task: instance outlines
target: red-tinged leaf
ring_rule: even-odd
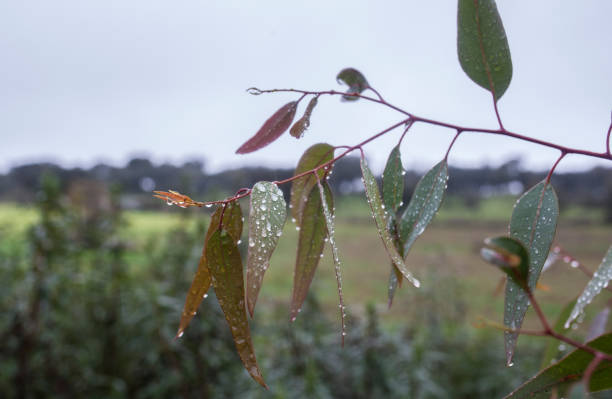
[[[309,197],[310,192],[316,184],[316,178],[313,174],[309,174],[293,181],[291,189],[290,208],[291,214],[298,226],[301,224],[303,208]],[[333,159],[334,149],[331,145],[323,143],[319,143],[312,146],[306,150],[300,159],[294,173],[295,176],[310,170]],[[323,179],[326,171],[322,168],[317,172],[319,179]]]
[[[332,251],[332,253],[335,269],[339,299],[339,305],[341,317],[341,342],[344,347],[344,338],[346,335],[346,318],[342,287],[341,270],[341,264],[339,257],[338,249],[335,240],[335,230],[332,213],[328,205],[328,201],[326,198],[326,192],[320,180],[317,180],[317,186],[321,199],[321,203],[326,224],[329,241]]]
[[[222,225],[234,239],[235,243],[239,240],[242,233],[242,213],[238,202],[231,202],[227,204],[224,212],[223,207],[219,207],[212,215],[205,238],[201,257],[198,264],[197,270],[186,298],[181,317],[180,323],[176,337],[181,337],[185,330],[196,313],[198,307],[206,296],[211,284],[211,279],[206,260],[205,252],[207,243],[211,235]],[[223,221],[220,220],[223,214]]]
[[[530,263],[528,251],[518,239],[503,236],[494,238],[487,238],[484,243],[488,247],[481,248],[481,256],[487,261],[500,268],[503,272],[507,274],[508,278],[521,288],[528,290],[527,285],[529,266]]]
[[[290,314],[291,321],[294,321],[298,314],[306,297],[324,248],[327,235],[327,229],[321,201],[321,197],[318,189],[311,189],[309,197],[303,209],[303,217],[299,232],[299,238],[295,268],[293,289]],[[324,182],[325,195],[328,202],[328,208],[333,210],[333,201],[331,191],[328,184]]]
[[[244,154],[256,151],[257,150],[266,146],[275,140],[290,127],[295,115],[297,107],[297,101],[293,101],[286,104],[273,114],[263,125],[254,136],[242,145],[235,153]]]
[[[286,218],[286,204],[282,192],[277,185],[270,182],[258,182],[252,187],[249,220],[249,245],[247,259],[247,301],[249,313],[252,317],[265,272],[269,266],[269,261],[281,235]]]
[[[297,139],[301,138],[310,125],[310,119],[312,112],[315,107],[317,103],[317,97],[313,97],[310,101],[305,111],[303,116],[297,121],[293,125],[290,130],[290,134]]]
[[[414,277],[405,264],[401,256],[396,249],[392,238],[387,229],[387,219],[380,195],[377,183],[372,173],[367,164],[365,158],[361,158],[361,167],[366,195],[368,202],[370,206],[372,215],[375,221],[379,235],[392,262],[402,275],[416,287],[420,287],[420,282]]]
[[[244,366],[254,380],[267,388],[256,361],[246,312],[243,271],[240,254],[233,236],[227,231],[222,229],[215,231],[209,239],[206,249],[207,264],[212,277],[213,284],[217,298],[226,318],[232,334],[236,348]]]

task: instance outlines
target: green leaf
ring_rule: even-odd
[[[354,101],[358,100],[358,97],[349,95],[353,93],[359,94],[370,87],[367,81],[361,72],[353,68],[344,68],[337,76],[337,81],[345,84],[349,87],[346,93],[348,93],[343,96],[343,100],[348,101]]]
[[[388,281],[388,308],[391,308],[397,288],[401,287],[402,281],[402,275],[400,271],[391,263],[390,273]],[[392,237],[395,248],[401,257],[403,258],[403,246],[399,238],[397,228],[396,218],[394,214],[389,214],[388,224],[387,224],[389,233]]]
[[[404,171],[402,165],[399,145],[394,147],[389,156],[382,177],[382,185],[383,201],[388,212],[396,212],[403,203],[402,202],[404,187]]]
[[[345,309],[343,298],[341,272],[339,256],[338,249],[335,240],[335,230],[332,213],[328,205],[328,201],[326,197],[325,189],[319,180],[317,180],[318,189],[321,199],[321,203],[326,224],[329,241],[332,251],[332,253],[335,269],[339,299],[339,305],[341,317],[341,337],[342,346],[344,346],[344,337],[346,336]]]
[[[457,39],[458,57],[462,68],[468,76],[472,80],[480,86],[494,93],[496,101],[504,94],[510,83],[512,76],[512,63],[506,34],[494,0],[458,0],[458,34]]]
[[[268,145],[282,135],[290,126],[295,116],[297,108],[297,101],[293,101],[286,104],[273,114],[263,125],[252,138],[251,138],[240,147],[235,153],[244,154],[253,152]]]
[[[581,349],[576,349],[569,354],[556,364],[549,367],[538,374],[506,397],[506,399],[520,399],[524,398],[535,399],[550,399],[553,388],[559,391],[566,391],[571,384],[581,381],[585,371],[594,357],[594,355]],[[612,388],[612,363],[604,360],[599,365],[594,371],[590,379],[589,388],[590,393]],[[586,344],[588,346],[607,354],[612,354],[612,333],[608,333]]]
[[[301,225],[303,209],[309,197],[311,191],[316,184],[316,178],[313,174],[309,174],[293,181],[291,189],[290,203],[289,207],[292,215],[298,225]],[[300,159],[294,173],[295,176],[308,171],[333,159],[334,149],[331,145],[323,143],[319,143],[312,146],[306,150]],[[326,171],[322,168],[316,172],[320,180],[323,179]]]
[[[401,256],[396,249],[391,236],[387,228],[387,215],[381,200],[377,183],[372,173],[367,164],[366,160],[362,156],[361,161],[361,167],[366,195],[374,219],[376,224],[379,235],[392,262],[395,266],[407,280],[411,282],[414,286],[419,287],[420,283],[412,274],[408,269]]]
[[[578,298],[576,304],[567,320],[565,324],[565,328],[569,328],[571,322],[577,318],[583,312],[586,305],[590,303],[594,297],[600,293],[603,288],[607,286],[612,277],[612,248],[611,246],[603,259],[597,270],[593,275],[592,279],[588,282],[586,287]]]
[[[305,111],[303,116],[297,121],[293,125],[290,130],[290,134],[297,139],[301,138],[310,125],[310,119],[312,112],[317,104],[317,98],[315,95],[310,101]]]
[[[497,266],[505,272],[509,278],[520,287],[526,288],[527,284],[529,265],[529,255],[526,249],[521,242],[514,238],[502,236],[503,237],[489,238],[485,240],[486,247],[481,249],[481,256],[487,261]]]
[[[541,365],[542,369],[549,367],[551,363],[555,362],[559,354],[559,341],[552,339],[550,339],[545,350]],[[564,306],[556,320],[552,330],[557,333],[562,334],[565,332],[564,324],[568,317],[576,302],[576,298],[575,298]]]
[[[439,209],[445,194],[448,178],[448,168],[446,159],[437,164],[423,176],[415,188],[413,195],[399,222],[399,236],[404,248],[402,256],[406,257],[417,238],[423,233],[425,229],[431,222]]]
[[[249,221],[249,236],[247,262],[247,303],[249,312],[252,318],[254,309],[265,271],[269,266],[269,261],[281,235],[286,218],[286,204],[281,190],[272,182],[258,182],[253,187],[251,194]]]
[[[542,181],[528,191],[517,201],[511,218],[509,230],[512,237],[518,239],[529,252],[530,263],[528,275],[528,287],[533,292],[555,236],[558,214],[558,200],[553,188],[549,182]],[[513,330],[520,330],[528,305],[528,296],[514,281],[508,280],[505,291],[505,301],[504,324]],[[504,335],[507,364],[511,364],[518,336],[517,332],[506,331]]]
[[[207,243],[210,237],[219,227],[222,223],[224,227],[237,243],[242,233],[242,213],[238,202],[231,202],[227,204],[224,212],[222,207],[217,208],[211,217],[210,223],[205,238],[202,252],[195,275],[190,288],[184,305],[178,330],[176,337],[181,337],[192,319],[195,315],[198,307],[206,296],[211,284],[211,277],[207,266],[205,253]],[[223,220],[220,219],[223,214]]]
[[[254,380],[267,388],[256,361],[245,307],[243,269],[240,254],[233,236],[223,229],[214,232],[209,239],[206,249],[207,264],[212,277],[213,284],[217,298],[226,318],[232,334],[237,351],[246,369]]]
[[[303,209],[303,217],[299,232],[299,237],[296,261],[294,275],[294,280],[290,316],[291,320],[294,321],[298,314],[306,297],[317,267],[321,258],[323,251],[327,235],[327,230],[326,223],[321,202],[321,197],[318,189],[311,189],[309,197]],[[328,184],[324,181],[325,196],[328,203],[328,208],[333,209],[333,203],[332,194]]]

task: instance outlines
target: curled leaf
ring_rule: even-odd
[[[239,252],[233,236],[223,229],[215,231],[209,239],[206,251],[207,264],[209,269],[217,298],[225,316],[233,337],[236,348],[244,366],[254,380],[267,388],[256,361],[245,307],[243,269]]]
[[[286,218],[286,204],[282,192],[275,183],[268,182],[258,182],[252,187],[249,220],[249,243],[247,259],[247,303],[249,312],[252,317],[264,274],[269,266],[269,261],[281,235]]]
[[[354,101],[358,100],[358,96],[350,95],[354,93],[359,94],[370,87],[367,81],[361,72],[353,68],[344,68],[337,76],[337,81],[346,84],[348,87],[347,94],[342,97],[344,101]]]
[[[239,154],[246,154],[257,150],[266,146],[275,140],[287,130],[293,121],[297,107],[297,101],[293,101],[286,104],[273,114],[263,125],[254,136],[247,141],[235,152]]]
[[[198,202],[193,200],[188,196],[172,190],[168,190],[168,192],[162,191],[154,191],[155,194],[152,196],[166,201],[167,205],[176,205],[180,207],[185,208],[193,206],[201,207],[205,204],[202,202]]]
[[[309,174],[292,181],[290,200],[290,211],[298,226],[301,224],[303,209],[309,197],[311,189],[316,185],[316,178],[313,174]],[[295,176],[313,169],[333,159],[334,149],[331,145],[324,143],[319,143],[312,146],[306,150],[300,159],[294,173]],[[317,171],[318,178],[322,180],[326,172],[323,167]]]
[[[511,280],[521,287],[527,288],[527,284],[529,265],[529,256],[527,251],[523,245],[516,239],[508,237],[497,237],[495,238],[489,238],[485,240],[486,247],[481,249],[481,256],[487,261],[497,266],[505,272]]]
[[[393,239],[386,228],[387,222],[386,212],[381,200],[377,183],[372,173],[367,164],[366,160],[362,156],[361,161],[361,167],[366,195],[379,235],[392,262],[402,275],[416,287],[420,287],[420,282],[416,279],[408,269],[399,253],[394,246]]]
[[[313,110],[317,103],[317,97],[313,97],[310,101],[305,111],[303,116],[297,121],[293,125],[290,130],[290,134],[297,139],[301,138],[310,125],[310,118]]]
[[[219,207],[212,215],[205,238],[201,256],[198,265],[196,272],[187,295],[183,309],[179,326],[176,337],[180,337],[195,315],[198,307],[206,296],[211,284],[211,278],[206,261],[206,248],[208,240],[217,229],[221,226],[233,237],[235,242],[238,242],[242,233],[242,213],[238,202],[231,202],[226,205],[224,212],[223,207]]]
[[[311,188],[308,200],[303,208],[303,217],[300,225],[298,247],[294,275],[294,280],[290,314],[292,322],[296,318],[306,297],[315,272],[321,258],[327,236],[327,228],[319,191]],[[328,202],[328,208],[333,209],[333,201],[331,191],[327,182],[324,182],[325,196]]]
[[[506,34],[494,0],[458,0],[458,29],[457,44],[459,61],[463,70],[478,85],[492,92],[497,100],[504,94],[510,83],[512,76],[512,63]]]

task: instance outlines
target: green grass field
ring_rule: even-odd
[[[499,271],[483,262],[478,255],[483,239],[490,236],[505,234],[514,199],[503,197],[485,200],[477,207],[468,209],[457,199],[452,198],[447,201],[429,229],[420,237],[407,259],[408,265],[423,282],[423,288],[418,290],[406,283],[397,293],[394,307],[386,311],[387,286],[390,264],[371,218],[367,204],[363,198],[349,197],[340,199],[337,204],[337,240],[343,264],[343,283],[346,306],[352,314],[363,315],[367,303],[374,303],[382,312],[381,317],[388,328],[418,320],[421,301],[432,301],[425,293],[434,293],[440,313],[454,317],[452,313],[459,307],[471,321],[483,316],[499,322],[503,306],[503,295],[493,295],[502,275]],[[556,242],[593,271],[611,243],[612,227],[598,224],[598,212],[593,210],[567,209],[561,215]],[[170,208],[164,212],[125,211],[127,226],[122,235],[130,244],[130,259],[138,258],[145,250],[146,242],[160,234],[182,226],[192,229],[197,218],[208,213],[204,210],[191,210],[178,212]],[[298,235],[292,222],[288,222],[266,275],[258,304],[259,309],[272,309],[274,305],[289,303]],[[548,314],[553,315],[570,299],[579,293],[588,280],[582,273],[561,262],[542,276],[542,282],[549,290],[537,292]],[[28,228],[38,220],[34,209],[8,204],[0,204],[0,246],[18,245]],[[331,314],[337,309],[337,292],[330,251],[327,249],[311,286]],[[246,212],[249,203],[244,201],[242,209]]]

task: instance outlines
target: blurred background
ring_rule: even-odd
[[[358,158],[347,157],[336,164],[330,182],[336,198],[337,239],[343,263],[345,298],[349,320],[347,344],[341,349],[336,287],[330,252],[326,249],[303,312],[293,324],[288,317],[297,239],[296,227],[289,221],[268,270],[251,326],[257,357],[270,391],[263,391],[244,371],[212,289],[182,339],[174,340],[185,296],[197,265],[211,209],[177,209],[152,198],[151,191],[173,189],[200,201],[221,199],[258,181],[289,178],[301,153],[313,143],[353,144],[400,120],[397,115],[362,102],[342,103],[336,98],[321,98],[305,137],[298,141],[288,135],[257,153],[241,156],[233,153],[278,107],[294,98],[286,94],[251,97],[244,92],[247,87],[274,88],[339,89],[333,78],[344,66],[358,67],[387,100],[419,115],[474,126],[496,126],[488,95],[464,76],[456,59],[455,5],[430,2],[309,2],[303,5],[269,1],[249,5],[236,2],[166,4],[161,1],[98,1],[83,3],[57,1],[0,4],[0,137],[0,352],[0,397],[14,398],[298,398],[500,398],[539,370],[548,340],[520,337],[515,367],[505,368],[502,332],[479,326],[482,319],[502,321],[501,273],[478,259],[483,238],[506,233],[514,202],[520,194],[542,179],[558,153],[501,137],[462,136],[450,157],[448,194],[432,226],[419,239],[406,260],[424,284],[417,290],[407,286],[398,291],[392,309],[387,306],[388,261],[363,197]],[[537,138],[602,152],[612,104],[612,61],[608,49],[610,4],[571,5],[545,1],[529,5],[500,1],[499,8],[507,31],[514,62],[514,79],[499,106],[507,128]],[[612,168],[608,164],[575,156],[563,161],[553,179],[561,209],[556,245],[593,272],[612,238]],[[402,151],[406,174],[405,204],[422,174],[442,157],[453,132],[416,125],[404,141]],[[551,320],[581,291],[589,278],[559,257],[543,275],[538,297]],[[379,174],[398,136],[391,134],[364,149]],[[609,298],[603,292],[572,336],[579,340],[588,335],[592,319]],[[538,328],[537,320],[529,314],[525,326]],[[247,214],[248,200],[240,203]]]

